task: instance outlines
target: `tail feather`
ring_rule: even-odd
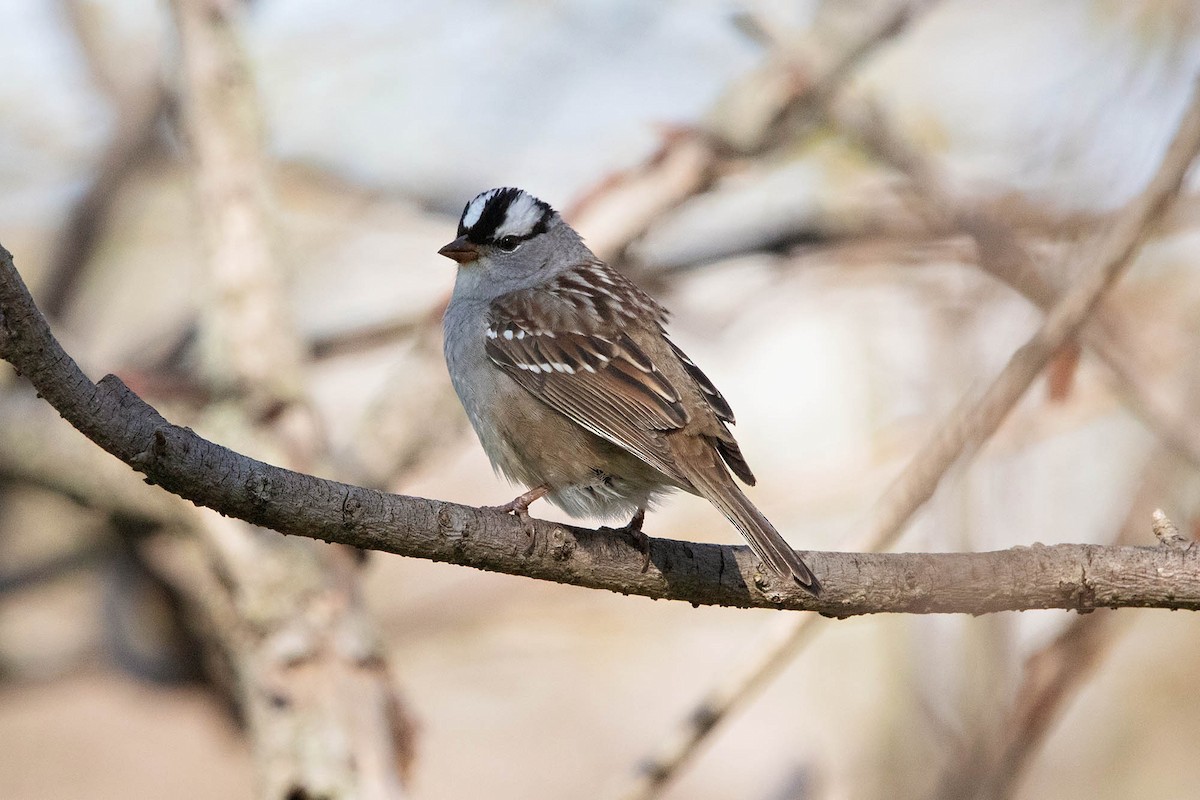
[[[751,502],[727,474],[714,475],[708,469],[689,476],[698,493],[719,509],[742,534],[761,561],[773,572],[781,578],[794,580],[798,585],[815,596],[819,595],[822,587],[814,575],[769,521]]]

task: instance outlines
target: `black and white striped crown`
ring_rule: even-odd
[[[554,210],[546,203],[518,188],[506,187],[491,189],[481,193],[466,204],[459,222],[458,235],[463,236],[475,244],[495,244],[503,241],[508,245],[518,244],[544,232],[555,214]]]

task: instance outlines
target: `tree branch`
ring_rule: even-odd
[[[283,533],[563,583],[699,604],[815,610],[834,617],[883,612],[978,613],[1037,608],[1087,609],[1124,606],[1200,609],[1200,548],[1183,552],[1163,547],[1042,546],[973,554],[888,554],[818,553],[806,555],[828,588],[818,600],[793,587],[773,585],[758,572],[748,548],[657,539],[650,541],[651,568],[642,573],[643,555],[633,544],[603,529],[596,531],[531,519],[528,525],[498,511],[385,493],[283,469],[243,456],[168,422],[113,375],[93,384],[56,340],[28,292],[7,250],[0,247],[0,356],[11,362],[64,418],[105,450],[147,476],[148,480],[192,502]]]
[[[401,797],[401,773],[410,758],[394,685],[361,599],[358,578],[361,561],[355,551],[282,538],[260,528],[206,513],[196,515],[195,530],[224,580],[205,588],[206,574],[176,576],[227,655],[257,761],[260,797]],[[285,301],[285,274],[273,248],[270,169],[263,155],[261,113],[238,23],[238,6],[206,0],[172,0],[180,42],[185,130],[192,158],[199,211],[208,250],[206,284],[210,294],[201,314],[199,332],[207,383],[236,390],[236,401],[210,405],[196,422],[251,452],[265,452],[290,468],[310,470],[325,460],[325,438],[318,418],[304,395],[302,349]],[[222,582],[232,587],[220,598]]]
[[[1177,194],[1200,145],[1200,81],[1196,82],[1177,131],[1158,169],[1143,192],[1128,205],[1100,241],[1081,256],[1080,270],[1068,270],[1080,276],[1047,313],[1042,326],[1011,358],[997,378],[979,399],[967,398],[942,421],[937,432],[915,456],[897,480],[888,488],[878,507],[869,532],[874,549],[882,549],[895,539],[913,513],[932,496],[945,473],[964,453],[973,453],[992,436],[1043,368],[1064,345],[1071,343],[1112,285],[1122,276],[1155,222]]]
[[[979,268],[1011,287],[1042,309],[1051,309],[1069,287],[1070,270],[1052,267],[1039,269],[1025,244],[1018,239],[1017,232],[998,215],[986,212],[978,202],[955,195],[934,163],[904,142],[875,107],[841,102],[838,108],[829,110],[830,118],[869,149],[876,157],[900,171],[908,180],[908,189],[920,201],[920,208],[934,229],[957,230],[967,234],[974,242]],[[1116,388],[1129,408],[1141,417],[1163,442],[1200,467],[1200,429],[1193,422],[1193,417],[1162,396],[1161,387],[1139,355],[1151,345],[1121,314],[1101,303],[1079,334],[1080,343],[1088,346],[1112,375]]]

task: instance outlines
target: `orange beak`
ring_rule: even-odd
[[[468,263],[477,259],[479,255],[479,251],[476,245],[468,240],[465,235],[459,237],[450,243],[442,247],[437,253],[451,259],[460,264]]]

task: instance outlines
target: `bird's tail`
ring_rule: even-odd
[[[751,502],[727,474],[717,465],[715,470],[697,470],[695,474],[689,476],[698,493],[718,508],[743,535],[757,556],[770,570],[783,579],[792,579],[801,587],[815,596],[819,595],[821,587],[815,576],[769,521]]]

